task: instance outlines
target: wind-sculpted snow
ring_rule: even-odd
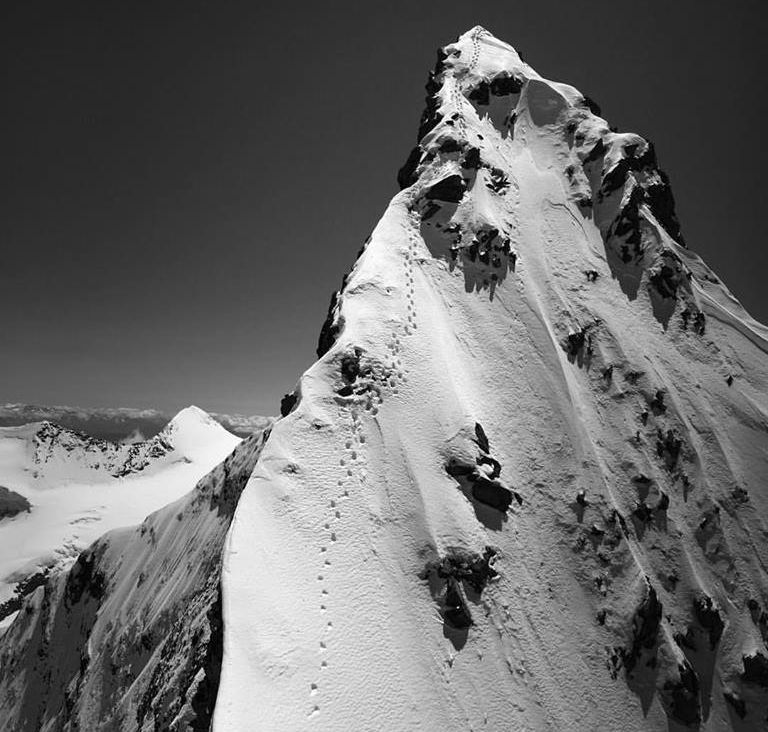
[[[111,531],[82,553],[69,571],[52,576],[27,597],[19,617],[0,641],[0,714],[4,730],[208,730],[219,681],[222,638],[220,571],[223,541],[240,494],[266,440],[266,432],[243,441],[226,460],[201,481],[189,494],[148,517],[139,527]]]
[[[224,558],[224,660],[214,730],[442,729],[711,730],[761,728],[768,715],[768,525],[768,330],[750,317],[706,265],[684,245],[666,176],[658,169],[652,145],[637,135],[610,130],[595,104],[572,87],[541,78],[511,47],[477,27],[439,53],[416,146],[399,176],[403,191],[394,198],[331,304],[319,345],[320,360],[305,373],[291,395],[237,507]]]

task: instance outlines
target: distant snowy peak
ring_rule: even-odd
[[[180,455],[187,458],[213,453],[218,454],[222,445],[227,446],[231,451],[241,440],[220,425],[212,416],[196,406],[192,405],[179,412],[156,437],[160,442],[168,444]]]

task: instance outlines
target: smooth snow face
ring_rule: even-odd
[[[240,440],[227,431],[209,415],[197,407],[191,406],[178,413],[160,433],[174,448],[181,455],[189,459],[212,461],[213,466],[222,460],[223,456],[231,452]]]
[[[768,701],[758,672],[743,659],[768,656],[768,581],[765,568],[768,504],[768,329],[753,321],[700,259],[683,247],[668,189],[648,143],[635,135],[613,133],[574,88],[542,79],[507,45],[477,27],[446,48],[433,83],[420,143],[401,178],[407,188],[393,199],[349,277],[320,339],[327,352],[299,381],[295,411],[277,423],[239,503],[224,555],[224,660],[214,730],[604,729],[608,730],[753,729],[765,719]]]
[[[12,617],[3,612],[3,604],[14,596],[20,584],[36,573],[66,566],[86,547],[106,531],[140,522],[150,513],[186,494],[198,480],[226,457],[240,441],[196,407],[189,407],[178,414],[159,435],[146,442],[133,445],[119,445],[98,440],[46,423],[0,429],[0,485],[26,498],[31,505],[29,510],[0,520],[0,630],[10,624]]]

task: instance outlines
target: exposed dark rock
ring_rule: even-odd
[[[588,108],[591,113],[598,116],[602,115],[601,109],[597,103],[587,95],[583,95],[583,101],[584,105]]]
[[[587,278],[588,282],[594,282],[598,279],[599,275],[599,273],[595,270],[586,270],[584,273]]]
[[[478,169],[481,164],[480,153],[479,148],[471,147],[465,154],[460,166],[465,169]]]
[[[437,602],[446,625],[455,630],[467,630],[473,623],[465,595],[465,591],[479,600],[484,589],[498,574],[493,565],[497,552],[488,546],[481,555],[461,549],[449,549],[445,556],[426,565],[420,577],[429,581],[432,595]],[[462,640],[459,645],[464,645]]]
[[[657,390],[653,399],[650,403],[650,407],[654,415],[658,416],[665,413],[667,408],[664,402],[664,392],[660,390]]]
[[[507,72],[502,72],[491,81],[490,88],[490,93],[495,96],[506,96],[511,94],[515,94],[520,92],[522,88],[522,82]]]
[[[298,395],[294,392],[290,392],[292,393],[285,394],[281,400],[280,407],[280,413],[282,417],[288,416],[296,405],[298,401]]]
[[[697,650],[693,629],[689,626],[685,633],[677,632],[673,635],[674,642],[681,648],[695,651]]]
[[[511,504],[513,495],[512,492],[495,481],[480,476],[472,483],[472,495],[478,501],[502,512],[506,512]]]
[[[450,458],[445,467],[446,472],[457,480],[463,492],[475,501],[505,514],[509,508],[513,498],[520,506],[524,502],[519,493],[506,487],[499,478],[502,468],[501,463],[490,455],[490,444],[481,423],[475,423],[475,441],[481,451],[475,461],[474,465],[463,459]],[[498,519],[489,520],[487,512],[483,514],[475,507],[479,519],[493,528],[497,528]],[[490,473],[486,468],[491,467]]]
[[[677,436],[673,430],[669,430],[665,433],[659,429],[657,433],[657,437],[656,448],[658,456],[664,460],[668,469],[674,468],[679,458],[682,446],[682,440]]]
[[[361,374],[360,359],[362,352],[360,349],[356,349],[354,354],[349,354],[342,357],[340,369],[342,377],[347,383],[354,383],[357,378]]]
[[[209,638],[201,668],[203,677],[199,683],[191,700],[191,706],[195,716],[191,726],[192,732],[206,732],[210,731],[219,686],[223,656],[223,631],[222,598],[221,587],[219,587],[215,602],[210,606],[206,614],[209,628]]]
[[[458,585],[454,579],[448,579],[443,604],[442,614],[446,622],[454,628],[459,629],[465,629],[470,627],[473,623],[472,617],[468,607],[466,605],[459,589]]]
[[[742,676],[746,682],[763,687],[768,688],[768,658],[760,652],[757,652],[752,655],[742,657],[744,670]]]
[[[336,311],[338,306],[339,292],[335,291],[332,295],[326,319],[323,324],[319,338],[318,345],[316,350],[318,358],[322,358],[328,352],[335,342],[340,329],[336,321]]]
[[[476,465],[460,462],[454,458],[451,458],[445,468],[446,472],[453,477],[464,477],[472,475],[476,472]]]
[[[611,514],[609,521],[613,524],[619,523],[618,524],[624,536],[628,536],[629,534],[628,528],[626,520],[622,514],[618,510],[614,509]]]
[[[644,650],[653,650],[656,644],[662,615],[662,605],[657,596],[655,589],[648,582],[646,597],[636,610],[633,620],[633,636],[630,650],[625,655],[624,664],[628,672],[632,671]]]
[[[221,475],[219,481],[210,487],[210,510],[216,510],[218,516],[231,520],[238,503],[241,494],[250,476],[250,471],[244,469],[240,461],[240,455],[236,452],[232,452],[221,465]],[[256,457],[254,457],[267,441],[271,433],[271,429],[265,429],[260,435],[256,433],[241,444],[250,448],[251,452],[248,464],[255,464]]]
[[[434,566],[438,576],[445,579],[450,578],[460,581],[465,582],[479,595],[487,585],[491,581],[499,575],[493,567],[493,563],[497,554],[496,550],[490,547],[486,547],[482,555],[458,549],[452,549],[441,559]]]
[[[579,367],[584,366],[589,367],[593,351],[592,346],[592,338],[589,334],[590,326],[586,326],[575,332],[570,333],[561,344],[568,357],[568,360],[572,363],[576,362]]]
[[[96,568],[98,561],[97,553],[93,548],[89,548],[80,554],[68,574],[65,589],[65,607],[71,607],[80,601],[86,593],[98,603],[103,596],[106,588],[104,577]]]
[[[29,512],[31,509],[31,505],[27,499],[22,495],[0,485],[0,519],[11,517],[23,512]]]
[[[483,452],[488,453],[490,452],[490,448],[489,441],[483,428],[481,424],[476,422],[475,425],[475,431],[476,441],[478,446]]]
[[[441,138],[438,150],[443,154],[449,154],[458,153],[462,151],[466,145],[466,143],[460,141],[453,137],[448,137],[446,138]]]
[[[694,600],[693,605],[694,615],[701,626],[707,631],[711,650],[715,649],[721,638],[725,625],[723,620],[711,597],[705,595]]]
[[[465,185],[463,179],[457,173],[441,180],[428,189],[426,193],[427,199],[432,200],[436,199],[446,202],[457,203],[461,201],[465,191]]]
[[[486,81],[482,81],[471,90],[468,96],[468,99],[478,105],[485,106],[489,104],[490,100],[490,86]]]
[[[620,247],[619,256],[624,265],[632,263],[638,264],[642,261],[644,254],[641,244],[640,215],[640,208],[644,201],[642,189],[638,186],[633,189],[626,203],[622,208],[608,232],[608,243],[615,249]],[[613,236],[624,241],[613,241]]]
[[[486,465],[492,467],[491,473],[489,477],[492,479],[498,478],[500,474],[501,470],[501,464],[495,459],[487,455],[480,455],[477,459],[477,465]]]
[[[706,321],[705,316],[702,312],[697,312],[694,318],[693,324],[693,328],[694,332],[698,335],[703,336],[705,332],[705,325]]]
[[[417,142],[421,141],[442,119],[442,115],[438,112],[439,102],[437,95],[442,85],[437,80],[435,72],[430,72],[425,88],[427,94],[425,98],[425,108],[421,118],[417,139]],[[442,59],[438,50],[438,62],[435,69],[442,66]]]
[[[664,171],[657,169],[661,182],[650,186],[646,189],[645,194],[653,214],[669,235],[681,246],[686,246],[675,211],[675,204],[668,177]]]
[[[727,553],[723,541],[720,513],[720,506],[708,502],[704,511],[701,519],[694,533],[696,539],[706,556],[711,558],[720,557],[724,559]]]
[[[653,523],[653,509],[647,505],[643,500],[636,503],[636,505],[633,514],[641,524],[646,526]]]
[[[496,168],[491,168],[490,175],[491,180],[485,184],[487,188],[498,194],[503,194],[510,185],[509,177],[502,171]]]
[[[14,595],[0,604],[0,621],[4,619],[21,608],[24,598],[31,594],[36,589],[46,583],[50,570],[46,568],[27,577],[14,587]]]
[[[699,691],[700,687],[698,676],[687,661],[678,666],[679,680],[667,680],[662,687],[661,696],[667,715],[679,723],[686,725],[698,725],[702,719]]]
[[[604,197],[617,190],[623,187],[627,179],[631,166],[631,159],[624,158],[620,160],[604,175],[600,189],[600,195]]]
[[[640,371],[630,371],[625,374],[625,378],[630,384],[635,385],[644,374],[644,372]]]
[[[687,330],[690,324],[691,329],[699,336],[704,336],[706,324],[706,319],[703,313],[695,309],[692,310],[690,306],[687,306],[681,313],[682,326],[684,330]]]
[[[751,598],[747,604],[752,621],[758,628],[761,634],[763,641],[768,649],[768,611],[761,610],[759,603],[755,600]]]
[[[421,147],[417,145],[411,151],[408,158],[403,166],[399,169],[397,177],[399,188],[404,189],[414,184],[417,180],[416,171],[420,162],[423,151]]]
[[[744,719],[747,711],[745,702],[737,692],[726,690],[723,694],[725,701],[732,707],[739,718]]]

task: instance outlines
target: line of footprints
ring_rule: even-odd
[[[409,219],[406,229],[408,244],[404,259],[403,257],[406,300],[406,321],[398,328],[393,328],[387,343],[389,358],[387,364],[388,374],[385,386],[393,394],[399,394],[398,382],[406,383],[408,379],[408,369],[404,367],[402,358],[403,338],[412,335],[418,329],[415,299],[414,266],[417,257],[419,240],[418,228],[420,224],[420,215],[416,210],[409,213]],[[383,401],[383,393],[379,391],[377,398],[379,406]],[[379,410],[375,406],[370,412],[375,415]]]
[[[466,141],[467,137],[467,133],[466,120],[463,111],[463,105],[467,102],[459,87],[459,81],[454,75],[451,87],[451,94],[453,105],[458,115],[455,120],[457,124],[460,138]]]
[[[349,413],[350,418],[344,439],[345,448],[339,462],[342,474],[337,483],[334,497],[328,500],[328,517],[323,526],[323,539],[319,548],[321,565],[317,578],[319,589],[319,609],[324,622],[319,643],[319,679],[310,684],[310,696],[315,701],[308,716],[312,718],[319,714],[320,706],[317,700],[321,690],[322,675],[328,668],[328,648],[333,634],[332,607],[332,599],[329,592],[328,581],[332,568],[333,549],[338,540],[339,527],[344,515],[344,502],[350,498],[350,489],[365,482],[366,478],[363,450],[366,439],[361,427],[358,411],[352,408]]]
[[[364,484],[366,479],[365,465],[363,450],[366,439],[362,429],[358,410],[353,407],[349,409],[349,422],[345,439],[345,448],[339,462],[342,475],[337,482],[335,497],[329,500],[327,521],[323,524],[323,540],[319,549],[321,565],[317,578],[319,589],[319,610],[325,621],[319,643],[319,680],[310,684],[310,696],[314,701],[308,717],[313,718],[321,712],[318,700],[321,689],[322,674],[328,667],[328,647],[333,631],[333,622],[330,618],[332,603],[328,587],[328,579],[332,570],[333,547],[338,540],[339,526],[343,516],[343,504],[350,496],[350,488]],[[410,335],[417,328],[414,295],[414,262],[417,254],[418,240],[417,228],[420,222],[418,212],[413,212],[407,229],[408,247],[404,260],[406,285],[407,319],[401,330],[404,335]],[[399,330],[393,330],[388,344],[391,360],[387,385],[394,394],[398,393],[398,380],[407,382],[407,370],[403,368],[401,358],[402,342]],[[378,407],[384,400],[380,390],[374,401],[371,395],[363,408],[374,415],[378,413]]]

